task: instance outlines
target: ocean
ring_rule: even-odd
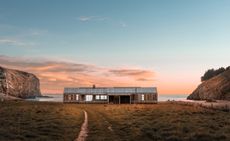
[[[27,100],[34,101],[42,101],[57,102],[63,102],[63,94],[42,94],[45,96],[49,96],[47,97],[38,97],[34,99],[29,99]],[[168,95],[159,94],[158,97],[158,101],[166,101],[170,100],[170,101],[174,100],[175,101],[186,100],[186,99],[188,95],[184,94],[185,95],[181,94],[166,94]]]
[[[162,95],[164,94],[159,94],[158,97],[158,101],[169,101],[167,100],[174,101],[172,100],[177,101],[181,101],[182,99],[182,101],[186,100],[188,95],[186,94],[170,94],[164,95],[166,94]]]

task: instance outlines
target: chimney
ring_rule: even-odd
[[[93,89],[97,88],[96,87],[95,83],[93,86]]]

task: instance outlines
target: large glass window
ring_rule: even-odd
[[[141,95],[141,100],[144,101],[145,99],[144,94]]]
[[[107,96],[105,95],[101,95],[101,100],[106,100],[107,98]]]
[[[96,95],[96,100],[106,100],[107,99],[107,95]]]
[[[77,94],[76,96],[76,100],[79,100],[79,95]]]
[[[86,101],[92,101],[93,97],[92,95],[86,95]]]
[[[99,100],[100,99],[100,95],[96,95],[96,100]]]

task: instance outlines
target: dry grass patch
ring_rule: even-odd
[[[73,140],[77,135],[80,130],[81,125],[84,117],[82,111],[78,108],[74,107],[77,105],[66,105],[59,103],[34,102],[17,102],[11,101],[13,102],[8,102],[0,103],[0,140],[3,141],[11,140],[12,141],[18,141],[22,140],[28,141],[32,140],[35,141],[40,140],[45,141],[56,140],[54,141],[65,140]]]
[[[86,110],[90,112],[93,112],[91,116],[89,114],[89,119],[91,118],[90,124],[89,129],[91,133],[89,139],[90,140],[155,140],[194,140],[230,140],[230,113],[221,111],[217,111],[191,106],[187,106],[175,104],[167,103],[159,103],[161,104],[145,105],[103,105],[85,106]],[[112,130],[108,130],[107,126],[111,126]],[[92,118],[92,115],[96,116]],[[99,123],[102,126],[98,126]],[[108,122],[110,124],[105,124]]]
[[[87,105],[54,103],[24,102],[8,102],[6,103],[0,103],[0,140],[39,140],[63,140],[70,141],[77,137],[84,119],[83,110],[87,111],[89,124],[88,127],[89,131],[87,139],[89,141],[118,141],[120,140],[125,141],[140,140],[151,141],[155,140],[160,141],[172,141],[176,140],[201,141],[223,140],[230,141],[230,113],[221,111],[186,105],[182,105],[174,103],[167,103],[135,105],[103,105],[91,104]]]

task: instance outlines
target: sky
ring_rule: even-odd
[[[230,0],[114,0],[16,0],[0,0],[0,66],[26,71],[33,73],[40,79],[42,93],[62,93],[64,87],[92,86],[94,84],[97,86],[130,86],[157,87],[160,94],[189,94],[201,83],[200,78],[207,69],[214,68],[225,67],[229,66],[230,54]]]

